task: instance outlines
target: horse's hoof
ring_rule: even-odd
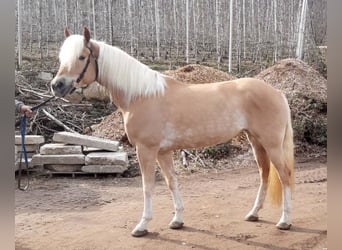
[[[169,226],[171,229],[181,229],[183,227],[184,223],[183,222],[179,222],[175,221],[173,222],[171,222]]]
[[[135,230],[131,232],[131,235],[135,237],[141,237],[146,235],[147,233],[148,235],[148,230],[144,229],[146,230]]]
[[[279,223],[276,225],[278,229],[283,230],[289,230],[291,228],[291,224],[285,223],[287,222],[281,222],[283,223]]]
[[[246,221],[250,221],[254,222],[259,220],[259,217],[257,216],[251,215],[247,215],[245,218]]]

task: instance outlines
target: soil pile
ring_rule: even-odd
[[[209,67],[201,65],[195,64],[190,64],[175,70],[170,70],[163,72],[166,75],[172,76],[174,78],[180,81],[187,83],[191,83],[195,84],[202,83],[207,83],[223,81],[227,81],[236,79],[236,77],[229,74],[225,72]]]
[[[118,110],[105,117],[101,123],[91,126],[91,135],[103,138],[119,141],[123,143],[125,146],[125,144],[129,144],[126,133],[125,133],[122,115]]]
[[[297,146],[296,151],[298,153],[302,153],[301,151],[307,145],[326,147],[327,143],[327,80],[318,72],[302,61],[295,59],[286,59],[279,61],[271,67],[259,73],[256,78],[261,79],[278,89],[284,92],[288,100],[291,109],[292,117],[292,123],[294,131],[294,139]]]

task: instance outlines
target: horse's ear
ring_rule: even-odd
[[[70,35],[70,33],[67,27],[65,27],[64,30],[64,34],[65,38],[69,37]]]
[[[85,40],[85,43],[88,43],[90,40],[90,32],[87,27],[84,27],[83,31],[83,35]]]

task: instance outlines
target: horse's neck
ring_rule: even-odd
[[[146,98],[164,93],[165,83],[163,78],[158,72],[154,71],[119,49],[103,43],[98,43],[100,50],[98,62],[99,62],[99,73],[98,82],[110,92],[113,103],[122,109],[127,109],[129,105],[137,99]]]

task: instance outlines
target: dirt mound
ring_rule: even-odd
[[[187,83],[206,83],[233,80],[237,78],[225,72],[209,67],[201,65],[195,64],[190,64],[175,70],[170,70],[162,72],[166,75],[167,75],[171,76],[180,81]]]
[[[119,141],[123,143],[127,143],[128,141],[127,137],[125,133],[122,115],[118,110],[104,118],[102,122],[98,124],[91,127],[92,131],[91,133],[93,136],[97,136],[97,137],[110,139]]]
[[[294,130],[294,137],[296,144],[306,143],[326,147],[327,143],[327,80],[318,72],[302,61],[294,59],[285,59],[278,62],[271,67],[259,73],[256,77],[265,81],[281,91],[283,91],[288,99],[292,114],[292,122]]]

